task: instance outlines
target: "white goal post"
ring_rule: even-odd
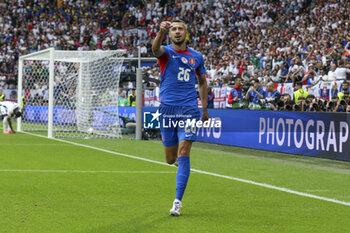
[[[126,50],[92,51],[63,51],[50,48],[44,50],[23,56],[19,57],[18,88],[18,103],[22,103],[23,107],[23,117],[18,119],[17,124],[17,130],[47,134],[48,138],[75,137],[121,138],[120,124],[122,123],[118,113],[118,92],[121,69],[123,64],[123,56]]]

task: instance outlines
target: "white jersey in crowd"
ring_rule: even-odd
[[[0,115],[13,115],[14,110],[17,108],[19,108],[19,105],[16,103],[8,101],[3,101],[5,102],[0,102]]]
[[[350,69],[349,68],[341,67],[337,67],[335,71],[335,74],[336,80],[346,80],[347,78],[347,73],[350,73]]]
[[[334,81],[346,80],[347,76],[346,78],[347,73],[350,73],[350,69],[342,67],[337,67],[334,71],[330,70],[328,74],[329,80]]]

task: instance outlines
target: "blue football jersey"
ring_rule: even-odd
[[[175,51],[171,44],[167,46],[163,46],[164,50],[164,54],[158,58],[158,63],[160,67],[161,75],[160,89],[159,98],[161,103],[167,105],[180,106],[197,106],[197,93],[195,86],[197,79],[196,75],[199,76],[207,72],[204,66],[204,60],[202,54],[188,47],[186,51]]]

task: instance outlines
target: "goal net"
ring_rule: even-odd
[[[30,132],[47,132],[48,137],[64,138],[73,137],[80,137],[117,138],[121,137],[120,125],[121,121],[118,112],[118,91],[120,76],[123,60],[124,50],[103,51],[61,51],[52,48],[41,51],[20,57],[19,62],[18,95],[18,101],[23,102],[23,118],[18,120],[18,130]]]

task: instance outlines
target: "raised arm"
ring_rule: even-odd
[[[169,21],[165,21],[160,24],[160,29],[156,37],[153,42],[152,47],[152,51],[155,57],[159,57],[163,55],[164,51],[163,47],[161,46],[162,40],[163,37],[165,33],[170,27],[171,23]]]

